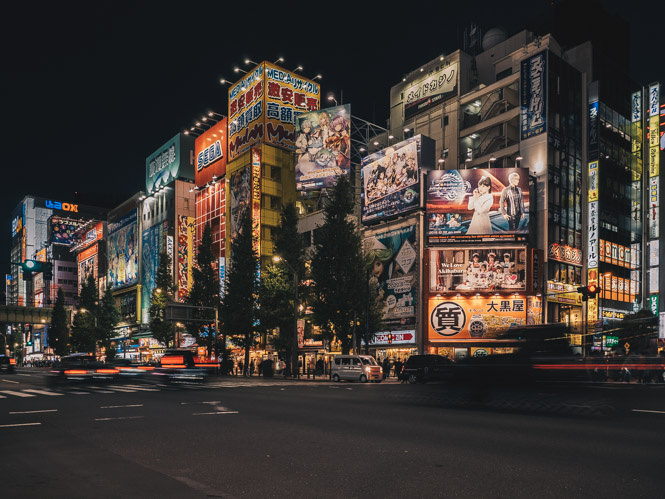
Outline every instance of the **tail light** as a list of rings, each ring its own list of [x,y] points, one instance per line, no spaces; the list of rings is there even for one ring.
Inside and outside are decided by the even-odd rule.
[[[154,367],[152,366],[139,366],[137,369],[145,371],[149,371],[154,370]]]
[[[117,369],[98,369],[97,368],[96,373],[105,374],[115,374],[119,373],[119,370]]]
[[[71,370],[65,370],[64,373],[66,375],[83,375],[87,374],[87,371],[85,370],[81,370],[73,369]]]
[[[16,359],[12,358],[10,360],[10,365],[16,365]]]

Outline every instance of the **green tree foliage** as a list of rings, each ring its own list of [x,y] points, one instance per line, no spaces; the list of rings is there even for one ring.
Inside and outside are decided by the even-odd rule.
[[[71,344],[73,352],[85,352],[94,354],[96,349],[97,333],[95,323],[97,311],[97,302],[98,298],[96,284],[93,276],[90,274],[82,285],[77,304],[77,311],[72,322],[71,335]]]
[[[315,253],[312,259],[311,269],[314,286],[312,303],[314,311],[314,319],[329,340],[334,335],[340,342],[343,353],[348,353],[352,345],[352,335],[355,324],[366,308],[363,294],[367,286],[360,235],[356,224],[350,216],[353,212],[354,204],[354,191],[347,178],[342,175],[335,186],[324,210],[324,224],[317,229],[314,234]]]
[[[245,349],[244,370],[248,370],[250,349],[254,342],[255,336],[254,330],[257,317],[257,297],[259,288],[257,276],[259,268],[259,259],[253,247],[251,211],[246,209],[239,223],[239,230],[231,245],[231,264],[228,274],[226,293],[222,302],[222,313],[224,333],[233,336],[236,343]]]
[[[193,283],[188,298],[188,304],[198,306],[212,308],[219,310],[220,305],[219,288],[219,280],[217,272],[214,267],[214,257],[212,247],[212,228],[208,223],[204,229],[197,256],[197,264],[193,269]],[[203,309],[199,315],[203,318],[211,318],[211,323],[206,325],[207,332],[201,324],[195,324],[189,328],[196,334],[199,345],[206,345],[208,355],[212,355],[213,349],[218,356],[223,344],[218,339],[218,332],[214,330],[214,311]]]
[[[173,300],[173,295],[175,288],[171,271],[171,259],[167,252],[162,252],[159,256],[159,264],[155,284],[155,288],[152,292],[151,299],[151,304],[149,309],[150,323],[150,329],[155,339],[168,347],[171,342],[175,343],[174,334],[174,325],[165,320],[165,309],[168,302]]]
[[[293,298],[294,298],[292,273],[287,270],[282,264],[270,265],[262,271],[259,296],[259,315],[261,332],[269,333],[278,328],[279,332],[274,337],[274,347],[279,351],[287,351],[287,357],[292,352],[294,328],[294,311]]]
[[[97,338],[101,346],[105,349],[107,362],[114,359],[117,351],[111,340],[115,334],[115,328],[120,320],[120,313],[110,287],[107,287],[97,309]]]
[[[359,316],[357,320],[356,348],[360,351],[361,341],[365,342],[365,353],[369,355],[369,345],[375,333],[381,330],[381,323],[383,316],[383,306],[376,287],[371,285],[369,281],[370,269],[366,268],[365,276],[367,277],[363,291],[363,301],[365,308]]]
[[[69,332],[67,312],[65,308],[65,297],[62,287],[59,286],[56,299],[52,314],[51,322],[48,331],[49,344],[53,349],[55,354],[59,356],[65,355],[69,353]]]

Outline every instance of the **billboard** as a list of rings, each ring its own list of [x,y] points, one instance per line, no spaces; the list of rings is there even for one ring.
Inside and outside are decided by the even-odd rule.
[[[78,267],[78,292],[80,293],[82,285],[91,274],[96,280],[98,276],[98,245],[95,244],[84,250],[77,255]]]
[[[295,124],[297,116],[302,113],[319,109],[320,89],[318,84],[267,62],[262,62],[229,89],[228,101],[229,105],[228,118],[228,155],[229,162],[249,150],[254,145],[264,142],[290,150],[295,150]]]
[[[261,224],[261,150],[258,148],[253,148],[251,153],[252,161],[251,168],[252,174],[252,178],[251,182],[252,186],[252,210],[251,214],[252,220],[252,232],[253,248],[257,255],[260,256]]]
[[[438,297],[429,299],[428,310],[428,339],[433,342],[481,339],[496,339],[510,327],[526,324],[526,297],[512,295],[508,297],[473,297],[450,300]]]
[[[49,220],[49,239],[52,244],[71,246],[79,243],[81,238],[76,235],[80,228],[86,224],[86,221],[52,216]]]
[[[193,242],[195,238],[195,218],[179,215],[177,222],[177,236],[178,240],[177,255],[177,300],[184,301],[187,296],[192,283],[192,271],[194,263],[194,247]]]
[[[239,222],[245,210],[250,208],[250,188],[251,170],[249,165],[247,165],[229,175],[229,199],[230,215],[229,232],[231,239],[235,238],[239,226]]]
[[[195,182],[197,186],[201,187],[213,180],[213,177],[222,177],[226,174],[227,152],[227,117],[212,126],[202,134],[195,139]]]
[[[194,142],[194,138],[178,133],[149,156],[146,159],[146,192],[151,193],[168,184],[177,178],[181,178],[194,180],[194,164],[193,160]]]
[[[382,308],[382,323],[384,327],[415,324],[418,292],[418,266],[417,227],[415,223],[375,234],[365,239],[365,258],[370,270],[370,285],[375,289]]]
[[[303,191],[331,187],[342,174],[348,175],[351,167],[350,152],[351,116],[350,105],[345,105],[302,114],[296,120],[296,189]]]
[[[413,116],[434,106],[446,99],[457,95],[458,73],[458,64],[456,62],[447,66],[443,66],[433,73],[415,82],[405,89],[404,94],[404,119],[407,120]]]
[[[427,173],[426,203],[428,224],[428,242],[432,244],[448,241],[475,241],[524,240],[529,230],[529,174],[527,168],[492,168],[488,169],[454,170],[432,170]]]
[[[108,262],[107,281],[109,286],[113,289],[138,283],[138,270],[137,217],[136,211],[133,211],[123,217],[114,224],[109,227],[108,244]]]
[[[167,221],[153,226],[143,231],[142,237],[141,258],[141,291],[142,323],[149,323],[149,310],[151,299],[151,294],[155,287],[155,281],[159,264],[159,255],[166,250],[166,236],[168,227]]]
[[[546,107],[547,101],[547,72],[546,68],[547,60],[547,51],[543,51],[526,59],[521,62],[520,86],[521,106],[521,139],[524,140],[541,134],[546,131],[547,119],[547,111]]]
[[[527,291],[527,252],[525,247],[506,247],[494,248],[489,247],[468,249],[458,248],[429,250],[429,292],[467,291],[480,292],[491,292],[506,291],[514,292]]]
[[[361,180],[362,187],[361,198],[362,222],[374,222],[404,213],[419,207],[420,202],[421,152],[421,144],[424,138],[431,142],[431,139],[418,135],[390,147],[386,148],[362,159]]]

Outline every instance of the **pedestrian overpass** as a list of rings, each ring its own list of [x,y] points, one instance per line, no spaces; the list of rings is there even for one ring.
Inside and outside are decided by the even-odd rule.
[[[0,323],[5,323],[10,324],[14,323],[25,324],[47,324],[51,322],[52,308],[30,307],[14,305],[0,305]]]

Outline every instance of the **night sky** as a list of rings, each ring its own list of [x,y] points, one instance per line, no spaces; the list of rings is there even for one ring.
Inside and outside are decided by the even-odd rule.
[[[232,68],[249,58],[257,62],[284,57],[287,70],[302,64],[304,76],[324,75],[321,84],[323,100],[330,91],[352,104],[352,114],[385,127],[388,114],[389,90],[403,75],[437,56],[461,48],[461,32],[471,22],[477,22],[484,31],[501,26],[509,35],[546,20],[551,1],[461,2],[452,8],[448,2],[286,2],[166,2],[135,6],[134,2],[98,0],[70,6],[70,2],[28,2],[9,10],[3,5],[2,38],[1,112],[2,128],[2,197],[1,201],[0,272],[9,272],[11,211],[26,194],[84,203],[112,207],[144,187],[145,157],[209,110],[227,115],[227,87],[219,83],[220,77],[236,81]],[[658,48],[659,23],[647,9],[647,2],[599,1],[611,13],[623,16],[630,24],[630,64],[632,77],[640,84],[665,79],[665,68],[661,55],[646,52],[648,47]]]

